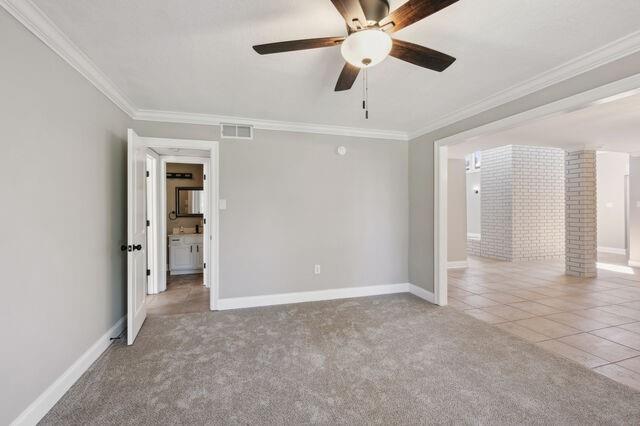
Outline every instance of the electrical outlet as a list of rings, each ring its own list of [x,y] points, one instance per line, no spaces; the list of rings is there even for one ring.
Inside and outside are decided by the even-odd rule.
[[[317,275],[321,273],[321,265],[317,264],[314,267],[314,274]]]

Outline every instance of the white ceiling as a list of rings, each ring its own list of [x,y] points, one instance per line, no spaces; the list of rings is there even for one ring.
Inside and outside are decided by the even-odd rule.
[[[360,107],[361,91],[360,80],[351,92],[335,93],[333,89],[343,63],[338,47],[262,56],[251,50],[251,45],[293,39],[345,35],[344,22],[329,0],[135,0],[33,0],[36,5],[95,63],[137,108],[143,109],[249,117],[259,119],[414,132],[441,118],[640,30],[640,0],[463,0],[420,22],[398,32],[397,37],[442,51],[459,58],[453,66],[441,74],[390,58],[370,71],[370,120],[365,121]],[[404,0],[391,0],[392,9],[402,4]]]
[[[449,156],[453,158],[462,158],[467,154],[472,152],[510,144],[515,145],[544,146],[572,149],[584,147],[597,150],[640,154],[640,93],[621,98],[607,100],[586,106],[581,109],[551,116],[500,132],[479,136],[449,148]]]

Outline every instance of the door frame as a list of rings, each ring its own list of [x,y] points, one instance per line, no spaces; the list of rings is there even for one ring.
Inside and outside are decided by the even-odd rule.
[[[447,204],[448,184],[447,180],[448,166],[448,146],[459,144],[471,138],[513,128],[531,121],[559,114],[566,113],[590,106],[609,102],[640,93],[640,73],[632,76],[574,95],[492,122],[435,141],[434,146],[434,275],[434,298],[437,305],[444,306],[448,304],[447,254]]]
[[[167,252],[166,242],[168,233],[166,221],[167,214],[166,197],[166,166],[167,162],[202,164],[207,178],[203,183],[206,200],[204,216],[207,222],[204,228],[204,257],[206,264],[204,271],[204,283],[210,290],[210,310],[217,310],[219,295],[219,159],[219,141],[190,140],[159,138],[141,138],[145,145],[148,149],[162,148],[209,151],[209,157],[172,156],[160,155],[160,166],[156,175],[159,189],[158,203],[156,204],[159,224],[158,253],[160,260],[156,265],[156,269],[158,280],[158,292],[166,288]]]
[[[159,275],[156,265],[159,265],[161,261],[159,246],[160,237],[159,226],[159,212],[157,207],[159,200],[159,170],[160,156],[152,150],[147,148],[147,170],[149,174],[147,184],[147,219],[150,223],[147,227],[147,240],[149,244],[147,244],[147,267],[150,271],[147,288],[147,294],[156,294],[160,292],[159,287]]]
[[[166,156],[164,155],[160,157],[160,168],[161,172],[160,189],[161,196],[159,206],[160,215],[163,219],[160,228],[160,241],[168,241],[169,230],[167,226],[166,218],[168,217],[167,198],[167,186],[166,171],[168,163],[185,164],[197,164],[203,166],[203,175],[209,177],[209,166],[210,158],[201,157],[179,156]],[[202,217],[207,219],[207,223],[204,226],[203,242],[204,258],[207,259],[210,248],[209,245],[210,242],[209,221],[211,206],[208,193],[209,179],[203,180],[203,188],[205,196],[205,210]],[[160,273],[163,279],[161,291],[166,291],[166,278],[168,258],[167,244],[165,242],[160,249],[162,261],[159,268]],[[204,285],[208,288],[212,288],[209,280],[208,267],[203,269],[204,276],[203,277]],[[209,263],[206,259],[207,267]]]

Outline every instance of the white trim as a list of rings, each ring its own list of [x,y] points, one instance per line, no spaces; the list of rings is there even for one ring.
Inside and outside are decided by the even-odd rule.
[[[174,271],[170,271],[170,275],[172,276],[185,275],[202,273],[205,271],[202,269],[191,269],[189,270],[184,270]]]
[[[434,146],[434,198],[436,201],[434,205],[434,284],[435,303],[444,307],[448,303],[447,288],[447,258],[448,254],[447,229],[448,224],[447,213],[448,158],[447,153],[447,147],[440,147],[437,142]],[[439,283],[442,285],[435,285]]]
[[[629,259],[628,264],[629,266],[633,267],[640,268],[640,261],[630,260]]]
[[[447,265],[447,268],[450,269],[463,269],[468,267],[468,261],[466,260],[462,261],[449,261]]]
[[[609,247],[599,247],[601,246],[597,247],[597,251],[603,253],[617,254],[622,255],[626,255],[627,253],[626,249],[617,248]]]
[[[138,109],[116,85],[60,30],[32,0],[0,0],[0,5],[96,87],[108,98],[133,119],[140,120],[193,124],[218,125],[223,121],[240,122],[251,125],[260,129],[397,140],[410,140],[509,102],[631,54],[640,51],[640,30],[621,38],[523,82],[515,85],[469,106],[445,115],[431,122],[428,126],[413,132],[357,128],[308,123],[300,123],[182,112]]]
[[[417,131],[408,133],[410,140],[421,136],[507,103],[536,92],[543,89],[627,56],[640,51],[640,31],[636,31],[599,48],[573,59],[523,82],[517,84],[492,95],[480,101],[451,113],[445,115],[435,120],[425,127]]]
[[[219,169],[219,141],[190,140],[159,138],[144,138],[145,146],[152,148],[177,148],[210,151],[210,158],[199,157],[161,156],[160,167],[161,172],[160,187],[160,231],[161,235],[160,240],[166,242],[168,233],[166,222],[166,178],[166,165],[167,161],[187,163],[203,164],[207,179],[204,183],[204,187],[207,194],[207,210],[205,214],[207,221],[204,234],[205,256],[207,266],[204,272],[204,281],[206,286],[210,288],[210,310],[216,310],[219,299]],[[162,262],[159,262],[159,283],[160,291],[166,289],[167,250],[166,243],[161,245]]]
[[[276,305],[331,300],[399,293],[409,292],[409,284],[405,283],[397,284],[380,285],[357,287],[350,287],[334,289],[312,291],[285,293],[269,295],[244,297],[229,298],[219,299],[218,310],[225,310]]]
[[[189,113],[170,111],[146,110],[138,110],[133,118],[140,121],[149,121],[218,126],[222,124],[239,123],[252,126],[259,130],[272,130],[318,134],[347,136],[378,139],[408,141],[407,132],[387,130],[369,129],[329,125],[268,120],[254,118],[208,114]]]
[[[12,426],[23,425],[34,425],[38,423],[69,389],[82,375],[101,355],[112,343],[110,338],[120,335],[124,329],[126,322],[126,315],[119,320],[104,334],[49,386],[46,390],[21,413],[11,424]]]
[[[412,294],[433,304],[435,304],[435,297],[434,293],[428,291],[420,287],[413,284],[408,284],[408,291]]]
[[[477,233],[467,233],[467,239],[470,240],[481,240],[481,234]]]
[[[115,84],[79,48],[50,20],[48,16],[30,0],[0,0],[0,5],[5,9],[29,30],[106,96],[110,100],[130,117],[134,116],[136,108],[133,104]]]
[[[460,133],[455,134],[437,141],[441,146],[453,145],[464,141],[471,138],[515,127],[528,121],[539,119],[548,116],[565,112],[569,112],[578,108],[582,108],[587,107],[593,104],[600,104],[606,99],[610,97],[623,95],[628,96],[640,93],[640,73],[632,76],[606,84],[602,86],[537,107]]]
[[[471,138],[515,127],[523,123],[560,113],[567,112],[616,99],[634,94],[640,93],[640,73],[629,77],[541,106],[435,141],[434,146],[434,260],[434,293],[438,296],[447,290],[446,260],[447,252],[447,155],[448,146],[463,142]],[[437,301],[442,302],[437,296]]]

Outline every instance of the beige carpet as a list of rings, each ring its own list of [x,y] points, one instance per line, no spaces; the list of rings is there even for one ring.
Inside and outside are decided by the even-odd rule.
[[[640,394],[576,364],[556,356],[450,308],[438,308],[408,294],[209,313],[149,317],[133,347],[115,343],[44,418],[42,424],[347,424],[640,424]]]

